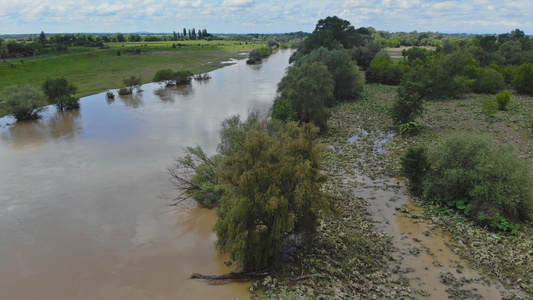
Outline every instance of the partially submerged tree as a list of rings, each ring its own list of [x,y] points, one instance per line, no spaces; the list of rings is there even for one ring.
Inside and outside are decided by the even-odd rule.
[[[42,86],[44,93],[48,100],[48,103],[53,104],[58,108],[56,109],[63,111],[63,110],[76,109],[80,106],[79,102],[79,98],[73,96],[77,92],[77,87],[73,84],[69,82],[67,78],[63,77],[54,78],[48,77],[45,81]]]
[[[217,247],[220,251],[229,252],[231,258],[239,263],[245,271],[262,270],[276,267],[280,261],[283,244],[292,238],[304,245],[309,245],[316,232],[320,212],[330,208],[329,198],[320,190],[325,178],[320,171],[321,150],[316,141],[318,129],[310,124],[299,125],[294,122],[289,122],[273,135],[269,133],[268,125],[258,127],[240,122],[234,122],[226,127],[226,135],[225,148],[227,153],[219,170],[219,178],[225,189],[217,212],[218,218],[215,229],[218,238]]]
[[[36,119],[40,117],[40,112],[46,109],[46,102],[44,96],[37,90],[29,85],[20,86],[13,85],[15,86],[9,86],[4,90],[5,100],[3,104],[7,114],[12,115],[19,121],[31,119]]]
[[[283,99],[288,100],[291,104],[293,110],[296,114],[297,120],[306,123],[313,123],[322,130],[326,130],[328,115],[324,106],[327,101],[333,97],[334,85],[335,83],[331,75],[326,66],[319,61],[309,65],[297,66],[291,67],[285,76],[278,85],[278,93],[274,105]]]
[[[162,69],[157,71],[153,79],[153,81],[160,83],[164,83],[167,86],[171,86],[176,84],[175,76],[175,72],[170,69]]]
[[[141,77],[131,76],[123,79],[123,82],[125,86],[125,87],[120,89],[118,93],[122,95],[125,94],[132,94],[135,90],[138,92],[142,91],[141,88]]]

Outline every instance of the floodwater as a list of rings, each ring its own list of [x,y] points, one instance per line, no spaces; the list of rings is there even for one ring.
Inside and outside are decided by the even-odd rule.
[[[351,185],[356,196],[367,199],[369,212],[378,229],[390,236],[395,250],[393,256],[396,263],[391,263],[388,270],[396,280],[402,277],[408,280],[413,291],[411,297],[419,299],[501,299],[506,292],[501,284],[485,279],[483,275],[468,267],[468,263],[462,259],[450,249],[451,239],[442,231],[430,225],[431,221],[424,218],[423,208],[410,199],[403,183],[391,178],[371,178],[359,170],[355,170],[355,178],[345,179],[346,183]],[[388,155],[383,146],[393,138],[393,134],[380,132],[369,132],[359,128],[359,132],[347,141],[350,145],[359,146],[363,149],[359,151],[362,155],[360,160],[362,165],[373,162],[364,161],[370,153]]]
[[[217,255],[214,244],[216,238],[212,230],[215,220],[213,211],[195,208],[177,209],[168,205],[171,201],[164,198],[177,195],[165,171],[182,152],[182,147],[200,145],[210,154],[214,153],[219,140],[218,129],[222,120],[232,115],[246,116],[250,109],[266,112],[272,104],[277,84],[285,73],[291,51],[281,49],[260,65],[248,66],[243,61],[209,73],[212,79],[202,82],[194,81],[191,87],[166,88],[156,84],[144,84],[142,93],[107,101],[103,93],[82,98],[80,111],[58,112],[51,106],[39,121],[16,123],[10,117],[0,118],[0,299],[242,299],[250,295],[247,284],[232,284],[221,286],[208,286],[202,281],[186,279],[193,273],[218,274],[229,272],[231,268],[223,264],[229,258]]]

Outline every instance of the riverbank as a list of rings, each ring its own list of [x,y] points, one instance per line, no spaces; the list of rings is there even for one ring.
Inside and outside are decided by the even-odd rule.
[[[3,83],[0,87],[0,97],[3,90],[6,86],[29,84],[39,89],[46,78],[65,76],[72,83],[78,87],[76,97],[82,97],[105,91],[109,89],[117,89],[123,86],[123,78],[131,76],[141,77],[143,83],[151,82],[157,70],[169,68],[176,70],[188,70],[195,74],[205,73],[225,66],[224,62],[238,58],[246,58],[246,55],[238,54],[257,48],[259,44],[217,41],[202,41],[193,44],[189,42],[172,49],[172,42],[148,42],[140,44],[130,43],[116,43],[110,44],[110,49],[91,49],[85,52],[46,57],[36,59],[26,58],[19,60],[0,61],[0,79]],[[0,109],[0,118],[6,113]]]
[[[402,182],[394,181],[399,175],[399,158],[410,145],[434,141],[447,130],[474,130],[478,132],[487,132],[500,142],[513,142],[518,145],[521,156],[531,164],[531,133],[527,123],[533,107],[533,99],[519,96],[512,98],[509,112],[498,112],[494,118],[486,118],[481,112],[483,96],[468,95],[461,99],[428,103],[422,122],[425,126],[421,134],[414,137],[396,135],[388,112],[394,99],[396,87],[377,85],[366,85],[364,98],[355,103],[345,104],[331,110],[330,131],[322,142],[330,148],[325,154],[324,168],[331,178],[326,188],[334,197],[339,216],[327,216],[321,225],[316,248],[308,250],[300,266],[294,266],[293,272],[326,274],[326,279],[313,278],[294,286],[272,281],[265,282],[272,290],[265,295],[274,298],[281,293],[314,299],[394,298],[427,299],[438,297],[458,299],[526,299],[533,296],[533,266],[531,228],[526,228],[518,237],[507,233],[498,234],[474,227],[454,214],[444,214],[409,200]]]

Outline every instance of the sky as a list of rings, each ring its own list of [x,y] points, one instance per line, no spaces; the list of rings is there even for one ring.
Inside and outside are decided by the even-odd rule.
[[[533,0],[475,0],[449,1],[431,0],[427,1],[415,0],[261,0],[113,0],[109,1],[91,0],[0,0],[0,34],[39,33],[43,31],[47,33],[117,33],[148,32],[159,33],[182,32],[183,28],[205,29],[210,33],[282,33],[299,31],[312,32],[318,20],[335,15],[350,22],[355,27],[370,27],[391,32],[432,31],[447,33],[504,33],[519,28],[529,35],[533,35]]]

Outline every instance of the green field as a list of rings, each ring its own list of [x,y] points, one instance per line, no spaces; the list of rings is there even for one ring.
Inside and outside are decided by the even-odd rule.
[[[223,41],[183,41],[179,42],[164,42],[113,43],[105,44],[110,49],[103,49],[83,47],[71,47],[68,54],[43,56],[36,59],[26,58],[14,60],[0,61],[0,100],[6,86],[28,84],[39,88],[47,77],[54,77],[65,76],[78,87],[77,96],[81,97],[101,92],[110,89],[116,89],[121,87],[123,78],[131,76],[140,76],[143,83],[151,82],[157,70],[168,68],[175,70],[188,70],[195,74],[205,73],[214,70],[223,66],[220,62],[239,57],[239,52],[246,52],[261,45],[252,43]],[[140,49],[140,54],[135,53],[136,49]],[[0,108],[0,116],[5,115]],[[172,47],[172,43],[176,44],[176,48]],[[240,58],[246,58],[242,54]],[[121,55],[116,54],[119,50]]]

